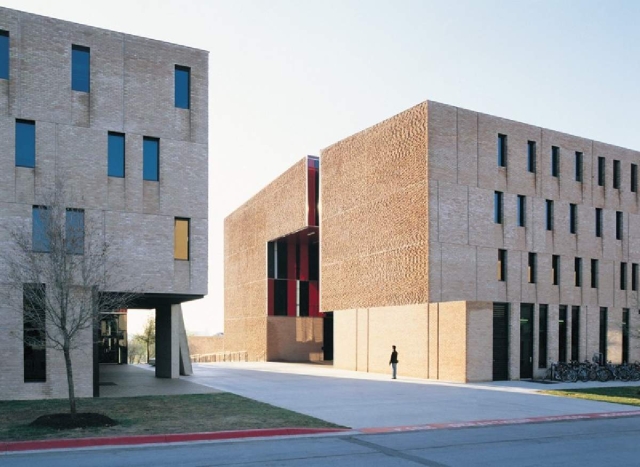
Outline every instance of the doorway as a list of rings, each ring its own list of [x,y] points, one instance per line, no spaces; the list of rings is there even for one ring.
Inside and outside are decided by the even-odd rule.
[[[509,365],[509,340],[508,336],[509,314],[509,303],[493,303],[493,380],[498,381],[509,380],[509,373],[508,369]]]
[[[533,304],[521,304],[520,309],[520,379],[529,379],[533,378]]]
[[[324,312],[323,327],[323,357],[324,361],[332,361],[334,357],[333,356],[333,312]]]

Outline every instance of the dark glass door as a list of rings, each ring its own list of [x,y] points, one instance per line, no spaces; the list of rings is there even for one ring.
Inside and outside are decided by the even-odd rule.
[[[521,304],[520,311],[520,379],[531,379],[533,376],[533,304]]]
[[[324,313],[323,326],[323,354],[324,361],[333,361],[333,312]]]
[[[494,303],[493,308],[493,381],[508,380],[509,378],[508,366],[509,360],[509,352],[508,325],[509,321],[508,317],[509,307],[507,303]]]

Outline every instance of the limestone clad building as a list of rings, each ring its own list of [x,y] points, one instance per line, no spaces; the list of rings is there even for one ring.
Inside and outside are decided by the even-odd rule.
[[[320,158],[320,316],[332,316],[331,332],[334,367],[362,371],[387,372],[391,345],[398,345],[400,375],[461,382],[529,378],[542,375],[550,361],[591,359],[595,353],[614,362],[637,360],[640,356],[633,330],[638,326],[638,266],[640,262],[640,217],[638,193],[638,152],[513,121],[428,101],[324,149]],[[230,263],[226,263],[226,291],[234,286]],[[265,300],[254,307],[265,317],[269,314]],[[291,184],[288,194],[296,196],[304,191]],[[277,203],[278,220],[288,205]],[[270,223],[270,212],[255,224]],[[259,237],[263,252],[270,237]],[[263,261],[260,274],[266,278],[267,264]]]
[[[67,219],[108,239],[119,271],[117,280],[107,292],[122,292],[123,283],[140,293],[135,308],[156,308],[157,328],[157,377],[178,377],[180,353],[188,355],[182,321],[180,303],[204,296],[207,290],[208,52],[8,9],[0,7],[0,248],[9,248],[7,230],[15,222],[34,228],[44,220],[39,214],[46,209],[47,195],[60,180],[71,195],[67,199]],[[62,355],[49,349],[33,348],[18,338],[25,323],[16,309],[22,307],[23,293],[9,293],[7,270],[0,263],[0,288],[3,292],[0,304],[0,399],[66,397],[67,386]],[[77,396],[86,397],[98,393],[97,364],[101,356],[121,363],[126,339],[126,319],[121,313],[102,322],[101,346],[93,352],[91,329],[81,336],[86,346],[73,354]]]

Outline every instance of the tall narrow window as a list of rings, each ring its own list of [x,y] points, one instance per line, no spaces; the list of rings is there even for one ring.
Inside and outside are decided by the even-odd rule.
[[[85,229],[84,210],[78,209],[66,209],[65,230],[65,248],[67,253],[80,255],[84,254],[84,243]]]
[[[528,172],[532,173],[536,173],[536,141],[528,141],[527,148],[527,168]]]
[[[580,359],[579,355],[580,343],[580,306],[572,306],[571,311],[572,311],[571,318],[571,361],[579,361]]]
[[[602,230],[603,212],[602,208],[595,208],[595,233],[596,237],[602,237]]]
[[[583,153],[581,152],[575,152],[575,180],[579,182],[583,182]]]
[[[72,59],[71,86],[73,91],[88,92],[90,91],[90,49],[87,47],[76,45],[72,45]]]
[[[494,222],[499,224],[503,224],[503,193],[495,190],[494,195]]]
[[[553,146],[552,145],[551,158],[551,174],[554,178],[559,176],[560,168],[560,151],[559,147]]]
[[[629,308],[623,308],[622,323],[622,363],[628,363],[629,361],[629,313]]]
[[[50,219],[48,210],[46,206],[32,206],[32,250],[38,252],[50,252]]]
[[[638,263],[632,263],[632,278],[631,283],[633,292],[638,290]]]
[[[143,137],[143,179],[149,181],[159,181],[159,138]]]
[[[577,232],[577,205],[575,204],[570,203],[570,214],[569,212],[570,217],[569,221],[570,233],[572,234],[576,234]]]
[[[190,258],[189,244],[190,234],[190,219],[175,218],[174,223],[174,259],[179,260],[189,260]]]
[[[0,30],[0,79],[9,79],[9,60],[10,56],[9,51],[9,33],[6,31]]]
[[[190,108],[190,81],[191,68],[177,65],[175,67],[175,107],[186,109]]]
[[[616,237],[617,241],[622,239],[623,231],[623,213],[617,210],[616,215]]]
[[[554,204],[553,200],[546,200],[546,230],[551,231],[553,230],[554,210]]]
[[[35,168],[36,150],[36,144],[35,122],[26,120],[16,120],[15,135],[15,165],[21,167]]]
[[[598,288],[598,260],[596,259],[591,259],[591,288]]]
[[[574,284],[577,288],[582,286],[582,258],[575,258],[574,261]]]
[[[548,305],[544,304],[545,305],[539,305],[539,344],[538,367],[541,368],[547,368],[547,344],[548,322]]]
[[[46,338],[45,329],[46,324],[45,301],[45,284],[32,284],[28,283],[23,285],[23,351],[24,373],[24,382],[42,382],[46,381]]]
[[[559,285],[560,277],[560,256],[558,255],[552,255],[552,284],[555,285]]]
[[[613,163],[613,188],[616,189],[620,189],[620,181],[621,173],[620,175],[621,168],[621,164],[619,160],[614,160]]]
[[[120,133],[110,132],[108,134],[108,176],[113,177],[118,177],[123,178],[125,175],[125,135]]]
[[[597,174],[598,186],[605,186],[605,158],[603,157],[598,157],[598,172]]]
[[[507,261],[507,251],[503,249],[499,249],[498,252],[497,276],[498,281],[506,281]]]
[[[523,195],[517,195],[517,225],[521,227],[525,227],[526,223],[526,197]]]
[[[560,305],[559,310],[559,319],[558,324],[559,340],[558,338],[559,347],[558,362],[567,362],[567,305]]]
[[[537,254],[535,253],[528,253],[528,282],[531,283],[536,283],[536,272]]]
[[[634,193],[638,191],[638,165],[636,164],[631,164],[630,181],[630,191]]]
[[[608,307],[601,307],[600,310],[599,335],[599,352],[601,356],[601,362],[606,364],[607,360],[607,346],[608,342],[607,335],[608,327],[607,323],[608,319]]]
[[[620,265],[620,290],[626,290],[627,288],[627,263],[625,262],[621,262]]]

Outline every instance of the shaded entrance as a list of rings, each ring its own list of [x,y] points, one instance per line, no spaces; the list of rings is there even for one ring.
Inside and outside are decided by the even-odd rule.
[[[493,303],[493,381],[508,380],[509,378],[508,364],[509,358],[508,346],[509,348],[508,330],[509,318],[508,320],[509,307],[509,303]]]
[[[99,363],[126,364],[128,359],[127,344],[127,314],[126,310],[119,310],[118,312],[110,313],[105,313],[101,315],[99,325]]]
[[[323,361],[333,361],[333,312],[324,312],[323,329]]]
[[[520,379],[529,379],[533,378],[533,304],[520,304]]]

